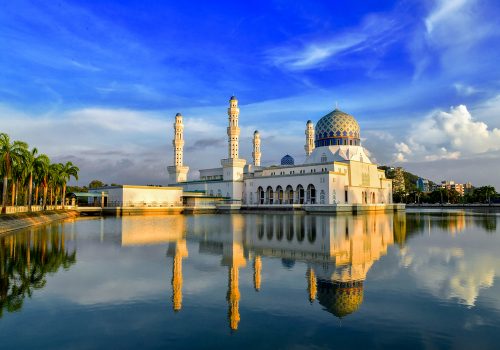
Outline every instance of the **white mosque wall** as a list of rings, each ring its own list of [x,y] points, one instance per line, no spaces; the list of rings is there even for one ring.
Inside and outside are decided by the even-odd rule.
[[[121,186],[111,187],[100,189],[92,190],[89,192],[106,192],[108,195],[108,206],[177,206],[182,205],[182,195],[183,191],[181,187],[167,187],[145,186],[140,186],[125,185]]]

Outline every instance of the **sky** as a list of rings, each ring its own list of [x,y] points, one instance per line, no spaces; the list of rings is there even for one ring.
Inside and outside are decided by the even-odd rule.
[[[15,140],[24,140],[55,161],[71,161],[81,168],[78,185],[86,185],[93,179],[122,184],[167,184],[167,166],[173,163],[172,141],[174,116],[178,112],[183,113],[185,126],[185,164],[190,167],[190,179],[198,178],[198,169],[218,167],[221,159],[227,157],[227,109],[229,97],[236,94],[240,105],[240,157],[251,161],[251,138],[254,130],[261,132],[262,165],[278,164],[282,155],[291,154],[298,164],[304,160],[305,124],[308,119],[316,122],[336,106],[358,119],[363,144],[377,163],[398,166],[434,181],[448,180],[500,187],[500,71],[497,66],[500,53],[500,2],[493,0],[459,0],[247,1],[192,1],[188,2],[154,1],[0,1],[0,132],[6,132]]]

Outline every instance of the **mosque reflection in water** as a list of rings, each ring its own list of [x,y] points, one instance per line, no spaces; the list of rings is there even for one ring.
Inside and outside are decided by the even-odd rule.
[[[240,269],[247,267],[253,268],[253,286],[256,292],[266,287],[262,275],[271,259],[280,259],[283,266],[290,268],[299,262],[296,268],[304,268],[304,301],[317,302],[327,311],[340,318],[345,317],[359,309],[363,301],[364,282],[372,265],[387,253],[388,247],[395,244],[402,248],[409,236],[441,228],[453,237],[470,225],[481,225],[486,231],[496,230],[496,217],[486,217],[480,219],[460,213],[431,215],[374,213],[365,215],[339,215],[335,216],[278,214],[249,214],[221,215],[137,217],[112,218],[118,225],[117,232],[122,246],[134,246],[167,244],[166,256],[172,263],[171,279],[172,307],[175,312],[181,312],[183,305],[183,260],[189,257],[188,246],[198,245],[198,251],[193,254],[207,254],[221,256],[220,262],[227,270],[227,302],[228,322],[231,330],[237,330],[240,320]],[[45,287],[47,275],[70,267],[76,263],[76,248],[66,248],[65,241],[75,242],[76,236],[66,237],[64,228],[75,223],[64,222],[0,237],[0,318],[3,311],[16,311],[22,307],[24,299],[36,290]],[[192,278],[203,278],[203,276],[188,276]],[[99,219],[103,230],[102,222],[109,219]]]
[[[262,214],[248,214],[246,215],[210,216],[171,216],[165,226],[146,224],[143,218],[128,218],[122,222],[122,245],[129,245],[168,242],[167,254],[172,260],[172,302],[174,311],[179,312],[182,308],[182,288],[183,284],[182,263],[188,256],[187,238],[191,241],[198,241],[199,254],[221,255],[221,265],[227,267],[227,286],[228,319],[231,330],[237,330],[240,320],[239,305],[241,297],[239,286],[239,270],[251,264],[253,270],[253,287],[258,292],[262,287],[263,258],[279,258],[284,266],[291,267],[297,262],[305,263],[305,276],[304,285],[307,290],[307,297],[310,302],[318,301],[327,311],[340,318],[344,317],[356,311],[363,301],[363,283],[371,266],[387,252],[387,248],[396,241],[404,242],[406,229],[405,215],[379,214],[354,216],[350,215],[333,217],[329,216]]]

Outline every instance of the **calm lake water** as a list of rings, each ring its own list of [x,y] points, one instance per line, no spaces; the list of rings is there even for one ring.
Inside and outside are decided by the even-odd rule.
[[[0,346],[4,349],[187,348],[347,348],[429,348],[434,349],[497,348],[500,341],[500,215],[454,211],[450,212],[410,212],[398,214],[343,215],[255,214],[176,216],[143,216],[78,219],[31,229],[0,237]]]

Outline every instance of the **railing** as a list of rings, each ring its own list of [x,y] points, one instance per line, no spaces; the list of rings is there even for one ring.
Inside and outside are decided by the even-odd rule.
[[[6,212],[7,214],[18,213],[22,213],[29,212],[29,207],[27,206],[7,206],[6,208]],[[62,205],[47,205],[45,210],[59,210],[63,209]],[[43,206],[38,205],[34,205],[32,206],[31,207],[31,212],[39,212],[43,211]],[[63,208],[66,209],[74,209],[77,207],[73,206],[67,205]]]
[[[160,202],[152,201],[154,202],[134,201],[124,201],[126,202],[118,201],[111,201],[109,202],[108,202],[106,207],[134,207],[141,208],[150,207],[154,208],[173,207],[183,206],[183,205],[182,201],[168,201]]]

